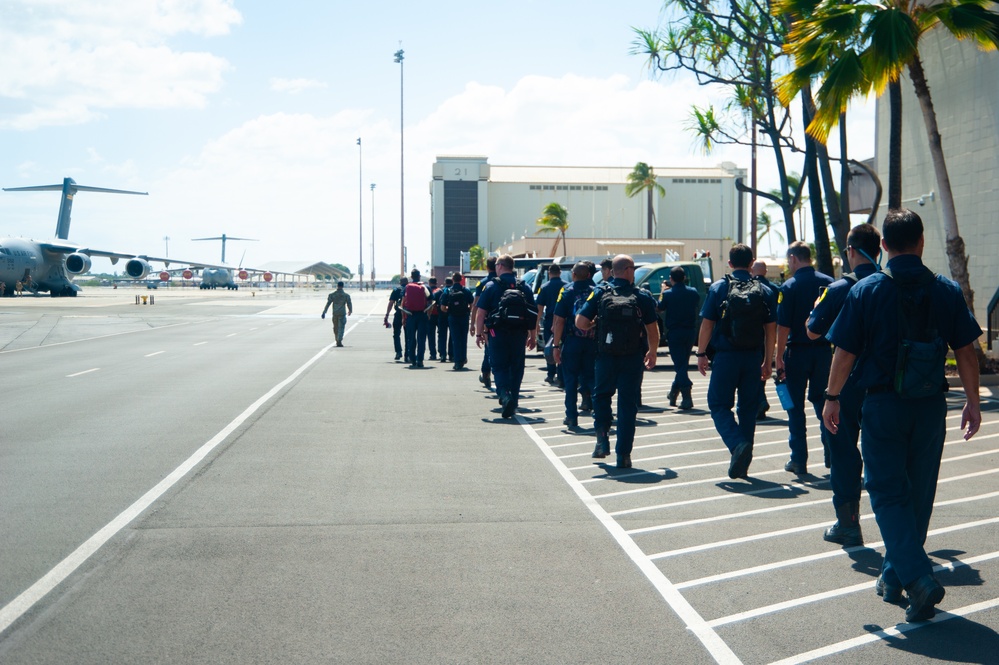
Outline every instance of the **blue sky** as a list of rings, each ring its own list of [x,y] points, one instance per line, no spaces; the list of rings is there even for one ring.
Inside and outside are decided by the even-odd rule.
[[[724,147],[705,157],[682,128],[691,104],[705,105],[718,98],[686,76],[650,81],[642,57],[629,55],[634,26],[651,27],[658,23],[660,3],[643,0],[594,1],[396,2],[185,0],[8,0],[0,8],[0,118],[0,186],[52,185],[68,175],[84,185],[149,191],[148,198],[81,193],[75,201],[71,239],[103,249],[163,254],[167,235],[171,257],[217,260],[217,244],[191,242],[192,238],[225,234],[261,240],[229,246],[227,259],[253,265],[279,260],[326,260],[357,268],[359,220],[363,229],[365,271],[369,273],[372,216],[370,183],[374,183],[375,267],[381,275],[395,273],[399,254],[400,68],[392,54],[405,49],[405,211],[409,260],[422,267],[429,261],[429,179],[436,154],[480,154],[495,164],[631,166],[639,160],[658,166],[711,165],[727,160],[749,168],[747,148]],[[51,238],[58,204],[56,193],[0,193],[0,235]],[[873,126],[867,111],[851,122],[852,145],[860,158],[873,154]],[[775,186],[771,168],[762,163],[761,184]],[[363,176],[359,178],[358,136],[363,140]]]

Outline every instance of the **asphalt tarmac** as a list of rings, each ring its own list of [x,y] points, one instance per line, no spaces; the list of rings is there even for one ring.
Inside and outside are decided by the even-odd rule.
[[[513,421],[500,419],[498,402],[476,379],[480,353],[471,342],[469,370],[429,361],[418,371],[394,361],[390,331],[382,326],[388,292],[356,293],[344,348],[334,348],[330,323],[319,319],[325,292],[273,290],[218,292],[88,289],[78,299],[0,298],[0,377],[3,381],[0,446],[0,663],[612,663],[995,662],[999,647],[999,402],[983,389],[985,425],[969,443],[959,436],[961,394],[951,392],[947,441],[927,547],[948,593],[933,622],[905,625],[903,609],[881,602],[872,589],[884,550],[866,498],[861,509],[866,546],[846,549],[822,541],[821,533],[834,519],[816,423],[810,422],[810,476],[784,473],[787,431],[770,385],[773,418],[760,423],[749,481],[727,479],[728,456],[704,408],[707,380],[696,375],[693,412],[682,413],[665,405],[671,374],[665,354],[646,381],[632,470],[619,470],[589,458],[595,440],[588,415],[572,433],[561,425],[563,393],[542,382],[541,357],[530,355],[520,410]],[[135,296],[154,295],[155,305],[135,305]]]

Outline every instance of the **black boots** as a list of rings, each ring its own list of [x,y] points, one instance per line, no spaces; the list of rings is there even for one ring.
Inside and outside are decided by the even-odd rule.
[[[680,389],[674,386],[672,386],[668,394],[669,405],[672,407],[676,407],[677,398],[680,392]]]
[[[826,530],[823,536],[824,540],[848,547],[863,546],[863,538],[859,520],[859,502],[849,502],[836,508],[837,522]]]
[[[679,408],[681,410],[689,410],[693,408],[693,403],[691,393],[691,387],[686,387],[688,388],[681,389],[681,393],[682,399]]]

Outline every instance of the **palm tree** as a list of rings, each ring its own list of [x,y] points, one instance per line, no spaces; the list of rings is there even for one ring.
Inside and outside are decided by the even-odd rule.
[[[542,217],[537,219],[536,223],[539,228],[534,235],[545,233],[557,232],[560,234],[556,238],[550,253],[554,258],[560,237],[563,245],[563,255],[567,255],[565,234],[569,227],[568,216],[568,211],[560,204],[556,202],[551,202],[544,208]]]
[[[648,224],[647,235],[648,239],[654,239],[655,215],[653,204],[653,194],[658,193],[660,197],[665,195],[665,188],[658,183],[652,167],[643,162],[638,162],[632,172],[628,174],[625,192],[628,197],[633,197],[643,191],[647,192],[647,220]]]
[[[470,267],[471,270],[484,270],[486,267],[485,249],[480,245],[477,244],[470,247],[469,251]]]
[[[792,207],[793,211],[798,214],[799,238],[805,238],[805,228],[804,205],[810,198],[803,193],[797,197]],[[797,193],[802,186],[801,175],[796,172],[792,172],[787,175],[787,181],[788,189],[792,192]],[[783,193],[778,189],[772,189],[768,191],[774,198],[780,199]],[[776,206],[777,204],[771,203],[764,207]]]
[[[757,241],[758,245],[762,241],[764,237],[768,237],[768,242],[769,252],[771,256],[773,255],[772,244],[772,236],[776,235],[782,243],[786,240],[783,236],[769,214],[765,211],[761,211],[758,216],[756,225]]]
[[[889,0],[884,4],[863,4],[838,0],[782,0],[774,6],[774,12],[787,12],[804,18],[794,24],[788,38],[787,50],[795,56],[797,69],[782,79],[779,91],[782,101],[817,75],[825,77],[817,96],[817,111],[806,131],[823,142],[851,97],[874,90],[880,94],[887,86],[891,95],[891,147],[889,159],[889,207],[901,207],[901,130],[900,77],[904,68],[908,73],[921,108],[941,201],[946,249],[951,275],[961,287],[969,308],[974,312],[974,294],[970,287],[965,246],[959,231],[955,206],[934,109],[918,49],[919,38],[935,26],[941,25],[957,39],[969,39],[985,50],[999,49],[999,12],[993,11],[991,0]]]

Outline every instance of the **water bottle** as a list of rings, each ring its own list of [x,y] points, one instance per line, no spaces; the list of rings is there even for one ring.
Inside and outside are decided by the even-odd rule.
[[[788,410],[792,409],[794,407],[794,403],[789,391],[789,388],[784,380],[775,380],[775,388],[777,396],[783,409]]]

